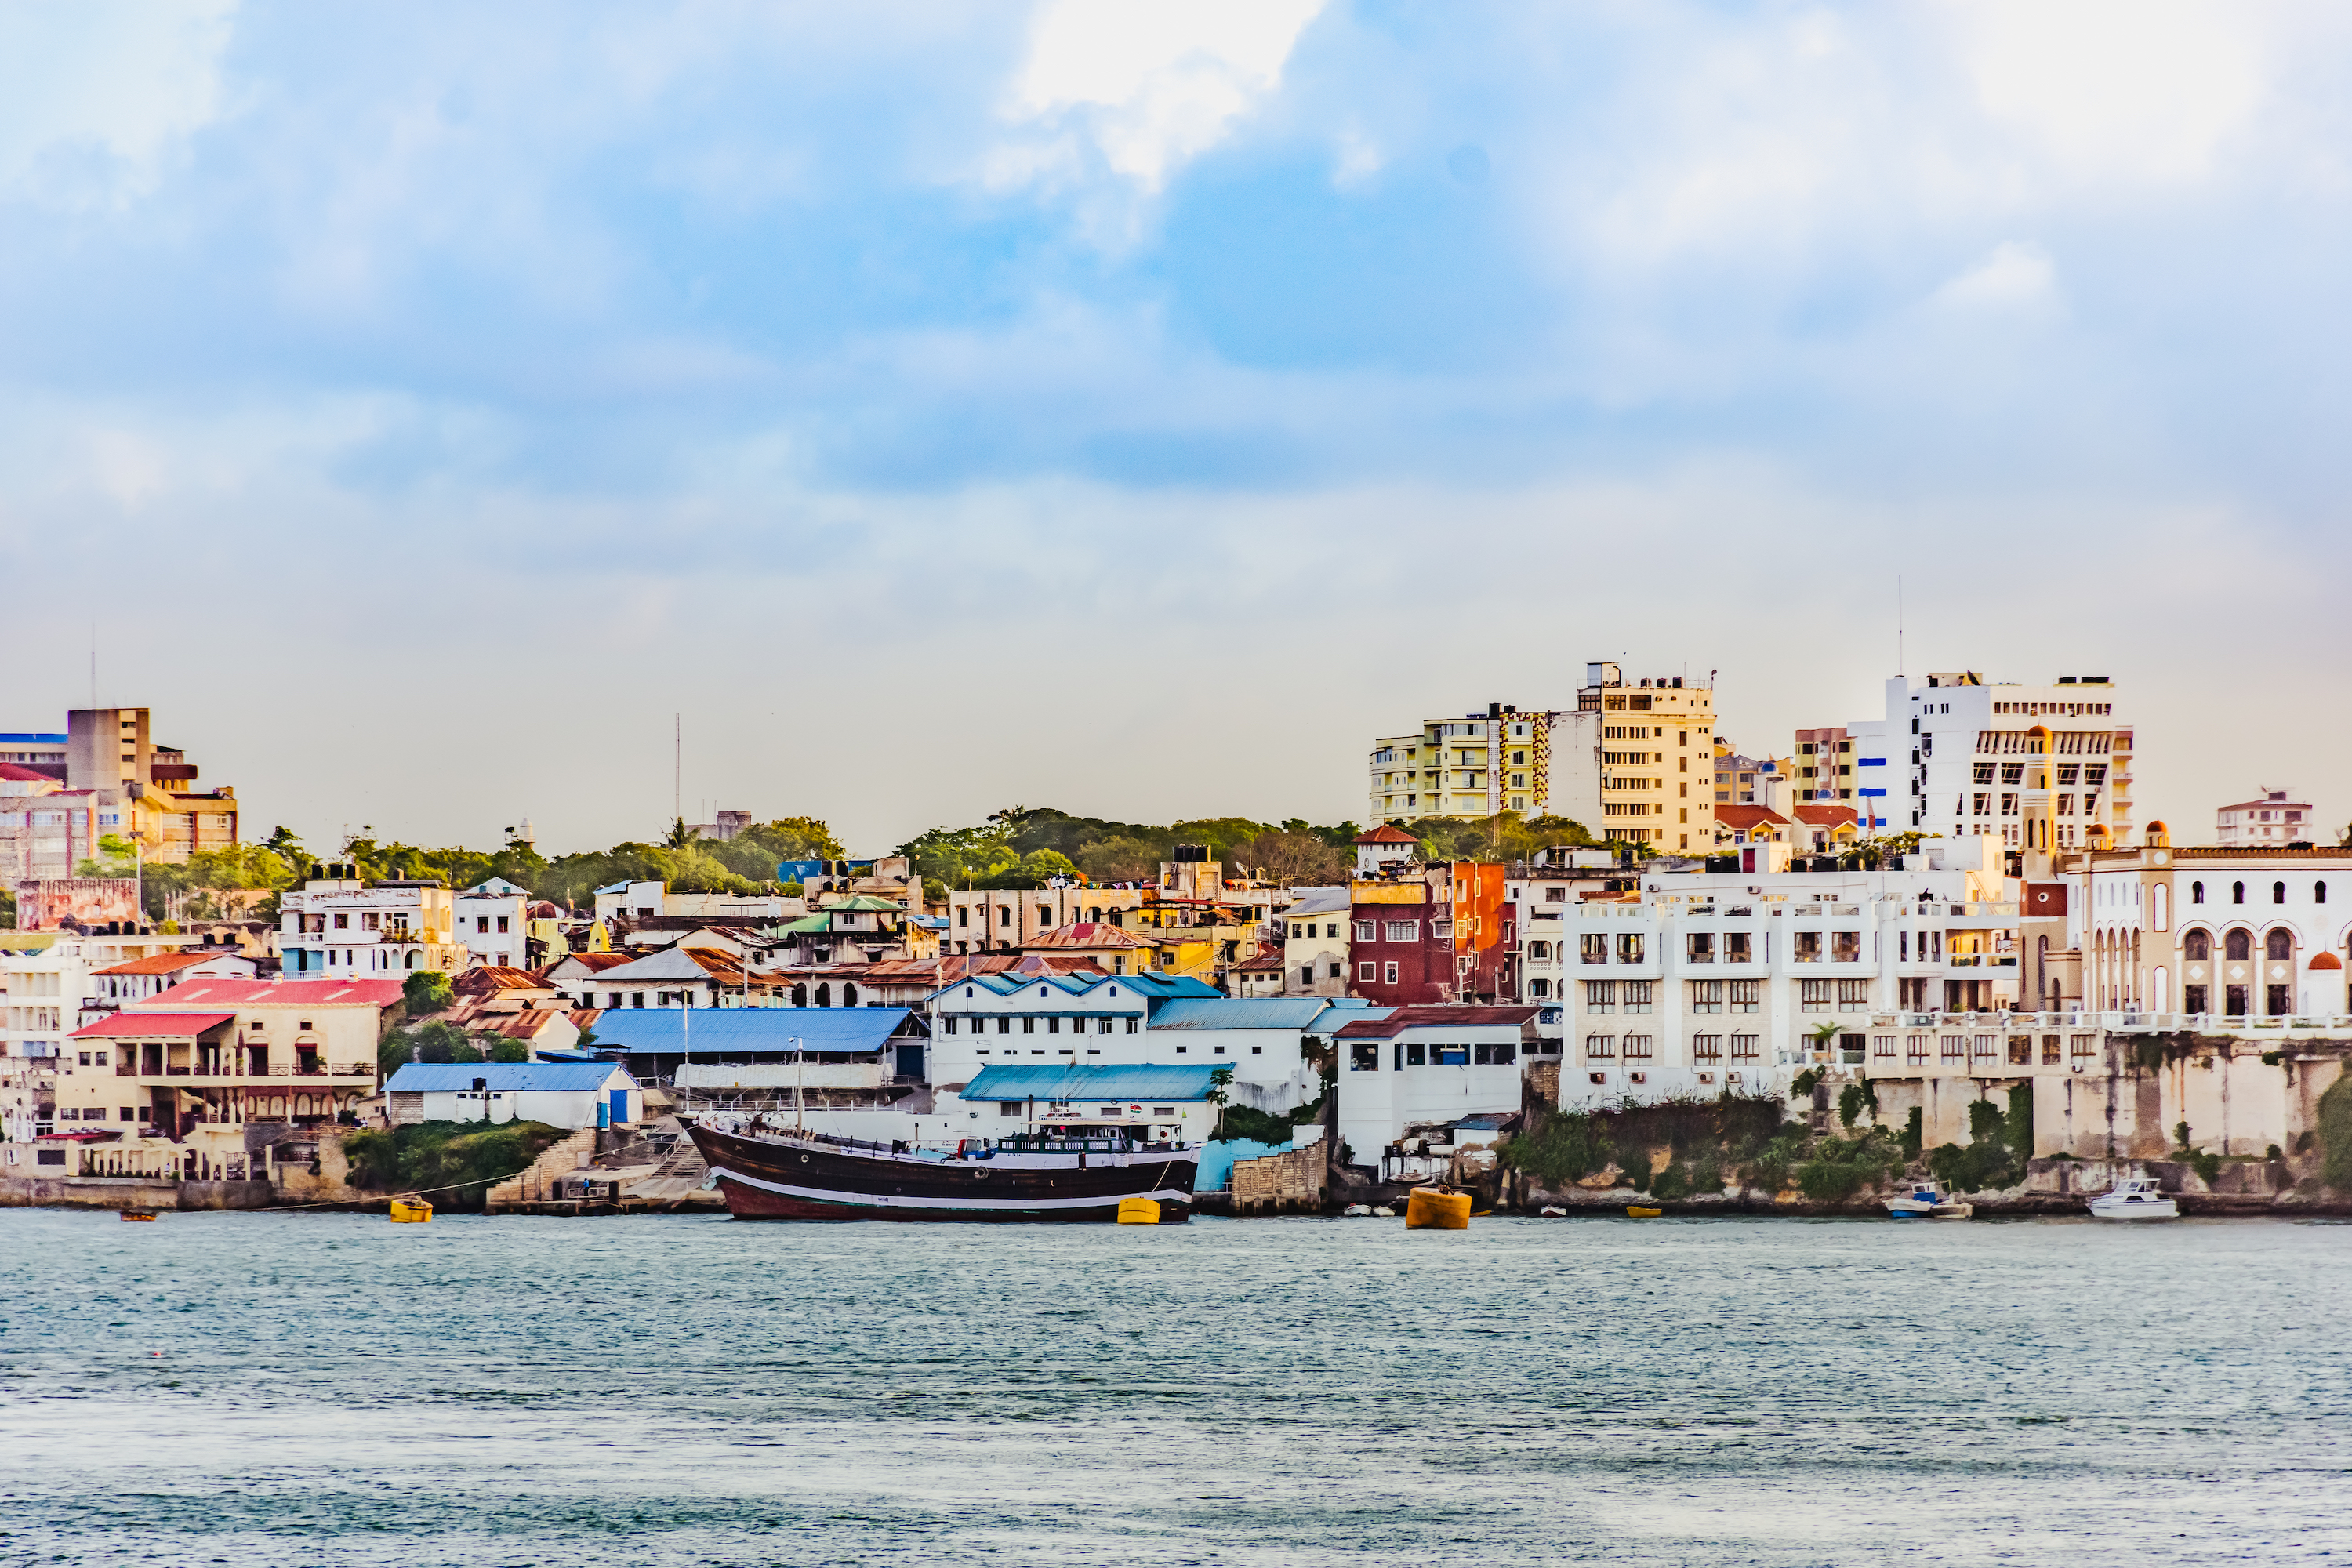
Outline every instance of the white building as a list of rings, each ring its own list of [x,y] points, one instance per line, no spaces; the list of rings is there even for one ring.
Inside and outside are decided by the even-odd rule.
[[[1342,887],[1297,889],[1296,900],[1274,922],[1282,933],[1283,994],[1293,996],[1342,997],[1348,994],[1349,889]]]
[[[1560,1104],[1582,1107],[1731,1093],[1776,1094],[1803,1064],[1862,1059],[1874,1016],[2000,1013],[2015,1009],[2020,997],[2019,910],[2014,886],[2001,876],[1997,840],[1982,837],[1929,847],[1902,868],[1877,871],[1659,873],[1644,875],[1638,902],[1588,902],[1574,910]]]
[[[328,863],[299,888],[280,895],[282,968],[288,978],[397,978],[410,972],[432,971],[453,974],[467,965],[467,949],[455,938],[453,899],[446,884],[436,879],[392,879],[371,883],[361,879],[351,863]]]
[[[2217,844],[2225,847],[2277,847],[2292,843],[2315,841],[2312,804],[2289,800],[2290,791],[2261,786],[2257,798],[2221,807],[2217,812]]]
[[[1355,1164],[1380,1165],[1388,1148],[1414,1125],[1444,1124],[1479,1114],[1515,1115],[1522,1107],[1522,1058],[1536,1040],[1536,1007],[1433,1005],[1370,1010],[1344,1023],[1332,1037],[1338,1051],[1338,1126],[1343,1160]]]
[[[1989,685],[1974,672],[1931,674],[1917,683],[1899,676],[1885,681],[1884,716],[1843,726],[1852,754],[1821,755],[1821,765],[1847,771],[1821,778],[1815,799],[1835,798],[1859,813],[1863,836],[1911,829],[1948,838],[1991,834],[2007,850],[2119,847],[2134,834],[2130,777],[2134,731],[2114,685],[2105,677],[2063,677],[2049,686]],[[1799,771],[1815,760],[1800,754]]]
[[[387,1106],[394,1126],[434,1121],[503,1122],[520,1120],[572,1130],[634,1124],[643,1121],[643,1092],[626,1069],[613,1062],[578,1063],[532,1062],[529,1063],[404,1064],[385,1084]]]
[[[524,889],[502,879],[493,879],[457,895],[454,901],[455,939],[466,946],[472,964],[519,969],[527,967],[525,909],[531,900]]]
[[[603,921],[619,918],[634,921],[662,918],[699,920],[726,919],[780,921],[797,918],[807,911],[806,900],[776,894],[691,893],[668,891],[665,881],[619,882],[593,890],[593,917]]]

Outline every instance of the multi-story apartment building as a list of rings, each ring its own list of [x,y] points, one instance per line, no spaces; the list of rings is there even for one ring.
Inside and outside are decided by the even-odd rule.
[[[69,1041],[74,1030],[117,1009],[123,1003],[109,992],[120,989],[97,976],[133,961],[156,960],[199,946],[204,939],[194,934],[167,935],[134,927],[111,934],[85,935],[69,931],[0,931],[0,1116],[9,1135],[21,1141],[48,1130],[53,1120],[58,1072],[70,1058]]]
[[[1801,1063],[1863,1060],[1872,1016],[1990,1015],[2013,1010],[2019,998],[2018,906],[2001,872],[1997,840],[1983,837],[1933,847],[1900,868],[1877,871],[1652,873],[1631,901],[1589,901],[1573,909],[1562,1104],[1587,1106],[1688,1095],[1779,1092]]]
[[[1509,811],[1534,817],[1550,812],[1553,729],[1563,715],[1553,711],[1522,711],[1510,705],[1492,702],[1486,712],[1426,721],[1418,732],[1376,740],[1370,759],[1369,819],[1374,823],[1427,817],[1486,818]]]
[[[2261,792],[2256,798],[2220,807],[2216,816],[2216,843],[2222,847],[2278,847],[2298,842],[2310,843],[2314,837],[2314,816],[2312,803],[2289,800],[2290,791],[2259,786]]]
[[[1590,663],[1574,714],[1562,715],[1555,734],[1553,814],[1575,818],[1599,837],[1649,845],[1662,854],[1704,853],[1714,845],[1716,725],[1712,689],[1667,676],[1626,682],[1618,663]]]
[[[281,894],[281,955],[287,977],[382,978],[421,970],[456,973],[469,965],[469,952],[455,929],[456,903],[446,884],[436,879],[390,879],[371,883],[358,878],[356,865],[346,862],[320,864],[302,887]]]
[[[525,911],[530,899],[525,889],[502,879],[494,878],[456,896],[453,907],[454,939],[467,947],[471,963],[492,967],[520,969],[531,966],[526,951],[528,933]]]
[[[1282,934],[1283,995],[1339,997],[1349,994],[1351,905],[1348,888],[1315,888],[1297,890],[1297,897],[1274,922]]]
[[[2133,833],[2130,766],[2134,734],[2105,677],[2062,677],[2050,686],[1989,685],[1975,672],[1930,674],[1918,683],[1899,676],[1885,682],[1885,716],[1832,730],[1799,731],[1798,788],[1815,785],[1813,798],[1853,806],[1864,834],[1910,829],[1952,838],[1991,834],[2009,850],[2103,847],[2123,845]]]
[[[1350,884],[1350,994],[1379,1005],[1407,1005],[1463,1001],[1492,1002],[1510,995],[1517,984],[1517,906],[1506,898],[1505,867],[1492,863],[1456,861],[1416,865],[1393,876]]]
[[[1716,805],[1761,805],[1777,813],[1785,812],[1787,789],[1793,769],[1793,759],[1753,758],[1739,753],[1719,739],[1714,763]]]

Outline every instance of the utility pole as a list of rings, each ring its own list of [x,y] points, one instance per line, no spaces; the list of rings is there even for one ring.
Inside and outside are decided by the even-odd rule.
[[[682,713],[674,713],[674,821],[682,822]]]

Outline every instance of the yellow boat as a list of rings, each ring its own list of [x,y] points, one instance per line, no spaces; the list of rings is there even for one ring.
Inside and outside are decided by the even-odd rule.
[[[1414,1187],[1409,1193],[1405,1217],[1406,1228],[1466,1229],[1471,1212],[1472,1199],[1470,1194],[1427,1187]]]
[[[433,1206],[427,1202],[415,1199],[394,1199],[390,1205],[390,1217],[393,1223],[429,1223],[435,1215]]]
[[[152,1223],[156,1218],[156,1214],[150,1210],[126,1209],[118,1212],[120,1220],[126,1223]]]
[[[1156,1225],[1160,1223],[1160,1205],[1154,1199],[1131,1196],[1120,1199],[1117,1213],[1117,1223],[1122,1225]]]
[[[1626,1210],[1627,1216],[1635,1219],[1644,1219],[1659,1217],[1663,1215],[1663,1208],[1649,1206],[1629,1205]]]

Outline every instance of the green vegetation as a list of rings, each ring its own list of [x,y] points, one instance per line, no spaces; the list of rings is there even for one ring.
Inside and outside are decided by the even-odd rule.
[[[1924,1112],[1922,1108],[1915,1107],[1909,1111],[1901,1138],[1901,1146],[1906,1160],[1916,1161],[1923,1152],[1924,1138]]]
[[[1856,1138],[1822,1138],[1807,1152],[1809,1156],[1795,1165],[1792,1174],[1796,1185],[1811,1201],[1825,1205],[1843,1205],[1864,1188],[1883,1181],[1890,1184],[1899,1180],[1906,1162],[1896,1140],[1883,1128],[1872,1128]]]
[[[526,1045],[496,1034],[469,1035],[457,1026],[436,1019],[413,1029],[396,1029],[387,1032],[378,1046],[378,1071],[386,1078],[412,1060],[431,1064],[478,1065],[484,1062],[527,1062],[530,1058]]]
[[[1865,1110],[1874,1121],[1877,1118],[1879,1108],[1874,1083],[1865,1078],[1848,1083],[1841,1091],[1838,1103],[1840,1119],[1844,1127],[1852,1129],[1860,1122]]]
[[[446,973],[436,971],[418,971],[408,973],[403,983],[403,1005],[406,1016],[415,1019],[446,1009],[455,1001],[451,983]]]
[[[1013,806],[999,810],[975,827],[934,827],[899,846],[898,852],[913,858],[921,875],[941,889],[1036,888],[1051,877],[1082,874],[1096,883],[1154,880],[1178,843],[1204,846],[1232,876],[1256,875],[1294,886],[1330,884],[1344,880],[1353,862],[1352,840],[1360,831],[1352,822],[1318,828],[1298,818],[1274,825],[1239,817],[1200,819],[1157,826],[1076,816],[1053,808]]]
[[[1558,1188],[1607,1167],[1615,1157],[1615,1147],[1609,1135],[1607,1113],[1540,1112],[1533,1128],[1506,1141],[1497,1152],[1501,1163],[1522,1172],[1538,1185]]]
[[[1276,1145],[1293,1141],[1297,1128],[1318,1120],[1323,1103],[1320,1099],[1277,1115],[1238,1105],[1226,1105],[1222,1112],[1215,1137],[1221,1140],[1244,1139]]]
[[[1667,1200],[1722,1187],[1727,1175],[1753,1170],[1782,1135],[1782,1107],[1779,1100],[1725,1096],[1710,1100],[1695,1099],[1591,1112],[1538,1111],[1528,1128],[1498,1147],[1498,1160],[1540,1187],[1559,1188],[1607,1169],[1621,1159],[1620,1151],[1641,1151],[1623,1169],[1623,1180],[1636,1189]],[[1663,1146],[1669,1153],[1662,1168],[1654,1165],[1652,1152]],[[1794,1137],[1804,1138],[1802,1128],[1791,1128]]]
[[[425,1192],[436,1208],[456,1212],[480,1212],[487,1186],[520,1172],[565,1133],[542,1122],[513,1121],[494,1126],[446,1121],[352,1132],[343,1142],[352,1185],[365,1191],[387,1194]]]
[[[2341,1192],[2352,1192],[2352,1073],[2342,1076],[2321,1095],[2317,1107],[2316,1140],[2322,1153],[2321,1179],[2324,1184]]]
[[[1928,1165],[1939,1183],[1953,1190],[1969,1193],[2011,1187],[2023,1180],[2032,1149],[2032,1103],[2031,1084],[2019,1084],[2011,1089],[2007,1111],[1989,1100],[1979,1100],[1969,1106],[1970,1143],[1965,1146],[1947,1143],[1927,1153]]]

